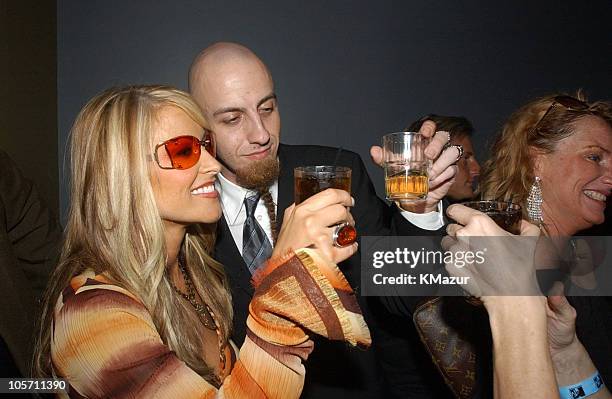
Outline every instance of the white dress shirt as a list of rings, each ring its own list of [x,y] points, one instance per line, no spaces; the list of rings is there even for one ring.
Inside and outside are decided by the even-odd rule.
[[[237,247],[242,256],[244,222],[246,221],[246,209],[244,203],[245,198],[256,194],[256,192],[251,190],[246,189],[228,180],[221,174],[219,174],[215,186],[219,193],[223,214]],[[262,199],[257,204],[254,214],[257,221],[263,229],[272,245],[272,238],[270,222],[267,210]],[[276,208],[278,196],[278,183],[276,180],[269,190],[271,194]]]
[[[407,211],[401,210],[401,215],[408,221],[414,225],[422,229],[427,230],[437,230],[444,226],[443,209],[442,201],[438,201],[437,211],[434,211],[426,213],[415,213]]]
[[[246,210],[244,204],[244,199],[248,196],[254,195],[256,191],[248,190],[230,181],[221,174],[219,174],[215,186],[219,194],[224,217],[227,223],[237,247],[242,256],[243,232],[244,225],[246,218]],[[442,200],[438,205],[438,211],[421,214],[407,211],[401,211],[401,215],[408,221],[418,227],[425,230],[436,230],[440,228],[444,225],[442,207]],[[264,202],[259,200],[254,214],[257,221],[265,232],[272,245],[272,238],[270,221]],[[278,181],[275,181],[269,190],[271,194],[276,208],[278,201]]]

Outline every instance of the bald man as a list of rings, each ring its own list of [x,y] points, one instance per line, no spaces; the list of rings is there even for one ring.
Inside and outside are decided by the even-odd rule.
[[[230,282],[234,307],[234,339],[239,345],[245,338],[247,309],[254,291],[250,283],[251,274],[243,259],[243,238],[244,226],[247,219],[246,199],[263,192],[255,207],[254,216],[270,243],[274,243],[274,231],[281,226],[284,210],[293,203],[293,169],[297,166],[334,164],[338,152],[336,148],[317,146],[293,146],[280,144],[280,118],[273,80],[266,65],[249,49],[236,43],[217,43],[204,50],[195,58],[189,73],[189,85],[191,93],[201,108],[217,140],[217,157],[223,166],[217,187],[219,192],[224,216],[219,222],[215,258],[223,263]],[[424,235],[424,229],[435,231],[443,226],[439,200],[445,195],[453,181],[456,168],[452,165],[458,155],[455,149],[447,150],[439,157],[442,147],[448,140],[448,133],[435,131],[435,125],[431,123],[423,126],[422,133],[434,137],[428,150],[432,158],[437,158],[432,169],[435,178],[431,182],[432,190],[420,213],[412,213],[387,204],[378,198],[360,157],[351,151],[342,151],[336,164],[352,168],[352,193],[356,204],[351,210],[359,235],[387,235],[393,233],[405,235]],[[303,397],[322,398],[362,398],[385,397],[373,351],[351,350],[340,344],[319,340],[307,364],[306,380]],[[358,254],[339,265],[349,282],[358,292],[360,283],[360,262]],[[375,339],[378,327],[384,320],[378,320],[370,306],[381,306],[370,298],[359,297],[360,305]],[[409,306],[403,302],[393,304],[399,313],[409,313]],[[380,164],[381,152],[380,147],[373,147],[371,153],[374,160]],[[415,374],[420,366],[414,363]]]

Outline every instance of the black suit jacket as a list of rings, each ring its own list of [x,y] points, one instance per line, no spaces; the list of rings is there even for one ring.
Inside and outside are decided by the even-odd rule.
[[[313,398],[368,398],[387,397],[381,364],[377,360],[377,351],[371,349],[366,351],[350,348],[345,344],[315,338],[315,350],[306,363],[306,382],[302,397]],[[357,230],[361,236],[394,234],[409,235],[424,234],[421,230],[406,222],[396,209],[389,206],[377,196],[360,156],[347,150],[340,152],[337,166],[349,166],[352,170],[351,192],[356,201],[351,211],[356,223]],[[360,284],[360,254],[356,255],[338,265],[356,292],[365,318],[371,330],[374,344],[381,343],[385,353],[394,350],[393,342],[399,345],[416,345],[420,347],[410,319],[401,319],[402,325],[396,325],[397,319],[387,311],[387,307],[399,307],[394,313],[407,311],[413,299],[385,302],[380,302],[378,298],[359,296]],[[225,270],[230,282],[234,310],[233,339],[239,346],[244,341],[249,304],[254,292],[250,280],[251,276],[234,242],[224,217],[218,224],[215,258],[225,265]],[[297,146],[280,144],[278,153],[281,171],[278,181],[278,203],[277,212],[278,226],[282,224],[284,210],[293,203],[293,169],[298,166],[334,164],[338,149],[329,147],[317,146]],[[424,385],[428,383],[420,376],[421,365],[410,359],[401,359],[402,380],[407,372],[407,384],[415,387],[415,392],[426,392],[421,397],[425,398],[434,397]],[[390,324],[394,324],[394,329],[400,329],[401,335],[384,332]],[[409,357],[413,355],[413,348],[407,348]],[[442,381],[434,375],[435,385]],[[415,356],[419,361],[428,358]],[[396,336],[401,336],[400,341],[394,341]],[[392,361],[391,368],[396,368]],[[410,342],[406,343],[407,335]]]
[[[7,154],[0,150],[0,289],[2,296],[0,303],[0,335],[22,375],[29,376],[29,366],[33,352],[33,333],[36,326],[40,307],[38,301],[44,290],[50,273],[55,264],[57,250],[61,237],[59,225],[39,196],[31,181],[25,178]],[[2,373],[10,374],[10,368],[6,366],[10,359],[0,359]]]

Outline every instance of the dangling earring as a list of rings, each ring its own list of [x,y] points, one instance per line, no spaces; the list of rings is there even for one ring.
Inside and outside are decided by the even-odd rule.
[[[536,176],[534,182],[529,190],[529,194],[527,200],[527,209],[528,215],[531,221],[539,226],[543,223],[541,206],[542,204],[542,198],[541,181],[540,177]]]

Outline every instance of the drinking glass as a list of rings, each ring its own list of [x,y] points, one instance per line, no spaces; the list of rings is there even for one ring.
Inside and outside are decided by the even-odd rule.
[[[397,132],[385,135],[382,142],[383,154],[383,165],[385,177],[386,198],[391,201],[416,202],[424,200],[428,196],[429,186],[428,169],[431,164],[423,152],[431,140],[416,132]]]
[[[522,214],[521,206],[515,203],[489,200],[482,200],[478,201],[470,201],[462,203],[461,204],[470,208],[483,212],[493,220],[500,227],[511,234],[520,235],[520,222]],[[481,300],[468,294],[466,301],[471,304],[476,306],[480,306],[483,304]]]
[[[506,231],[516,235],[520,234],[520,222],[522,215],[522,210],[520,205],[509,202],[486,200],[482,200],[480,201],[472,201],[461,203],[465,206],[480,211],[484,213],[496,222],[497,225]]]
[[[329,188],[340,189],[350,193],[351,183],[351,169],[347,167],[335,166],[308,166],[296,167],[294,170],[294,200],[296,205],[302,202],[313,195]],[[341,247],[352,244],[356,240],[357,234],[356,229],[346,222],[335,226],[333,237],[334,245]]]

